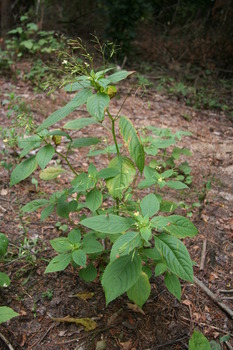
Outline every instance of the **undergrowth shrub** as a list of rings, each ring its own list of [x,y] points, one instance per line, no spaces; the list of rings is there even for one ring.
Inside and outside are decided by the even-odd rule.
[[[11,175],[10,186],[15,185],[30,176],[37,168],[41,168],[40,175],[41,180],[52,180],[68,170],[74,175],[68,187],[51,195],[49,199],[38,198],[25,205],[21,210],[25,213],[31,213],[42,207],[41,220],[45,220],[55,210],[58,216],[67,220],[71,228],[67,236],[55,238],[49,242],[57,254],[48,264],[45,273],[61,271],[71,264],[78,269],[80,278],[88,282],[99,277],[104,290],[107,304],[126,292],[129,299],[141,307],[149,297],[151,289],[150,280],[152,273],[156,276],[164,275],[164,282],[169,291],[180,301],[181,289],[179,278],[193,283],[193,263],[182,240],[187,237],[194,237],[197,233],[197,228],[185,217],[173,213],[178,205],[162,196],[162,189],[170,188],[183,191],[188,190],[188,185],[191,181],[190,170],[186,164],[179,163],[180,156],[190,154],[187,149],[176,147],[170,153],[165,150],[169,147],[176,145],[177,140],[188,133],[179,131],[174,134],[170,131],[149,127],[150,133],[146,133],[141,137],[129,117],[121,114],[121,108],[116,115],[111,110],[110,101],[118,94],[116,85],[134,73],[124,70],[113,72],[113,68],[93,69],[93,58],[79,41],[76,45],[83,51],[84,60],[75,62],[67,57],[63,62],[68,73],[70,82],[63,84],[66,92],[74,94],[70,102],[50,115],[43,123],[36,128],[30,137],[22,138],[18,144],[22,150],[20,154],[22,160],[14,169]],[[73,148],[90,147],[89,157],[106,156],[107,166],[96,166],[95,162],[90,162],[88,170],[79,172],[71,155]],[[73,138],[73,132],[92,125],[102,126],[103,133],[101,140],[98,136]],[[69,121],[61,128],[54,128],[55,125],[81,106],[84,106],[89,114],[87,118],[79,118]],[[58,155],[67,166],[51,166],[50,162],[54,155]],[[59,146],[63,140],[66,150],[61,152]],[[110,134],[112,141],[107,143]]]

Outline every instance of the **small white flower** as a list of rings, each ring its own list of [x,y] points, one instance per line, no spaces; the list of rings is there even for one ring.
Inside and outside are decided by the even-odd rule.
[[[6,288],[7,286],[6,282],[5,284],[4,282],[3,287]]]
[[[63,60],[62,63],[63,65],[67,65],[68,61],[67,60]]]

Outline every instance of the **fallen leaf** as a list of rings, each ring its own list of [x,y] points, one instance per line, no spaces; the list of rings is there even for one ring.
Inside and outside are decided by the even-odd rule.
[[[96,345],[96,349],[94,350],[102,350],[106,349],[106,342],[103,340],[99,341],[98,341]]]
[[[89,331],[93,330],[97,327],[97,323],[93,320],[89,318],[72,318],[68,316],[61,318],[52,318],[54,321],[59,322],[75,323],[78,327],[78,325],[82,325],[83,326],[85,331]]]
[[[6,196],[8,194],[8,190],[6,189],[2,189],[1,192],[1,196]]]
[[[194,304],[190,301],[191,300],[185,299],[186,300],[182,301],[182,305],[183,304],[187,306],[190,306]]]
[[[135,312],[140,313],[144,315],[145,315],[144,311],[137,305],[136,304],[128,303],[127,304],[128,308]]]
[[[74,295],[74,296],[79,298],[83,300],[87,300],[92,298],[94,295],[94,293],[92,292],[81,292]]]
[[[119,309],[118,311],[114,313],[109,317],[107,322],[107,326],[109,326],[114,323],[117,319],[122,310],[123,309]]]

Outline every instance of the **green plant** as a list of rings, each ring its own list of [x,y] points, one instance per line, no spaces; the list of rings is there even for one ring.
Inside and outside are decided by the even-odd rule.
[[[230,336],[228,335],[226,335],[222,337],[220,337],[219,342],[213,340],[209,342],[207,338],[200,332],[198,331],[194,331],[191,338],[190,337],[189,346],[189,350],[220,350],[222,349],[221,344],[229,340]]]
[[[165,274],[165,284],[170,292],[179,300],[181,299],[181,289],[179,278],[191,282],[193,281],[193,263],[181,238],[194,237],[197,233],[197,229],[187,218],[177,215],[166,215],[162,213],[171,213],[175,203],[164,200],[159,190],[166,187],[184,190],[189,188],[172,167],[179,154],[187,154],[187,151],[177,148],[172,157],[164,157],[161,169],[156,162],[147,164],[146,154],[156,156],[159,150],[172,145],[182,136],[183,132],[172,135],[170,131],[159,130],[160,136],[169,135],[163,139],[156,137],[158,130],[150,129],[155,136],[149,136],[142,141],[132,122],[128,117],[120,115],[120,111],[114,116],[111,111],[110,100],[114,98],[117,92],[116,84],[134,73],[123,70],[112,73],[110,67],[97,72],[93,68],[93,59],[81,45],[88,62],[77,62],[75,66],[66,62],[67,67],[71,67],[71,76],[75,76],[72,82],[65,86],[65,92],[77,92],[69,103],[49,116],[35,131],[33,135],[19,142],[19,146],[23,148],[21,158],[33,149],[38,149],[37,154],[27,158],[15,167],[11,175],[11,187],[30,176],[40,166],[40,179],[51,180],[56,178],[68,169],[74,175],[69,188],[53,193],[50,199],[38,198],[25,205],[21,210],[25,213],[31,213],[38,209],[43,208],[40,219],[45,220],[54,210],[61,217],[68,220],[71,229],[67,236],[56,238],[50,241],[53,248],[58,254],[48,264],[45,273],[63,271],[70,263],[79,269],[79,276],[86,281],[93,281],[97,276],[99,271],[101,282],[105,292],[107,304],[127,291],[129,299],[142,306],[150,295],[150,278],[154,270],[155,276]],[[103,128],[103,147],[93,154],[102,154],[107,156],[108,165],[99,170],[92,161],[87,170],[79,173],[69,157],[69,153],[73,148],[90,147],[101,143],[101,139],[95,136],[73,139],[70,132],[95,124]],[[62,129],[48,129],[63,119],[81,105],[85,105],[90,117],[74,119],[66,123]],[[60,166],[53,167],[48,164],[56,153],[66,162],[66,170]],[[67,152],[61,153],[56,149],[62,138],[66,138]],[[119,137],[126,146],[121,148],[118,142]],[[106,143],[111,136],[113,144]],[[119,136],[116,132],[117,124],[119,128]]]
[[[14,317],[18,316],[18,312],[17,314],[15,311],[8,307],[4,306],[0,306],[0,323],[6,322],[7,321]],[[0,259],[1,261],[7,252],[9,241],[8,243],[8,238],[2,233],[0,233]],[[6,273],[2,272],[0,272],[0,287],[6,288],[7,287],[10,285],[10,279]]]

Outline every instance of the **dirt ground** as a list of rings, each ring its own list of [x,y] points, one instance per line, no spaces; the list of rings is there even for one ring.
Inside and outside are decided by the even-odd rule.
[[[9,260],[5,265],[1,264],[1,270],[7,272],[11,279],[11,284],[8,289],[0,290],[0,303],[11,307],[21,315],[0,326],[0,331],[11,344],[12,348],[0,339],[0,349],[51,350],[95,350],[109,349],[138,350],[179,350],[188,349],[189,338],[195,328],[200,331],[211,341],[227,334],[232,335],[227,344],[222,345],[222,349],[233,349],[233,323],[228,314],[224,311],[196,284],[182,282],[182,299],[180,304],[166,289],[162,278],[151,278],[152,288],[151,295],[142,310],[134,308],[125,295],[105,306],[104,294],[99,282],[85,283],[79,279],[77,272],[69,266],[64,272],[44,275],[44,271],[48,261],[55,255],[48,241],[63,234],[56,225],[58,218],[54,215],[44,222],[39,221],[39,212],[28,215],[19,215],[19,207],[38,197],[68,185],[67,179],[64,174],[56,182],[42,183],[39,179],[38,174],[34,175],[39,182],[37,190],[30,178],[13,187],[9,187],[9,173],[4,167],[0,167],[0,231],[7,235],[11,244],[9,248]],[[186,239],[185,243],[195,264],[194,275],[232,310],[233,304],[233,213],[232,209],[233,199],[233,141],[232,122],[221,112],[197,110],[184,106],[181,102],[169,99],[153,91],[147,97],[138,91],[131,93],[121,112],[131,118],[137,129],[148,125],[192,132],[192,136],[183,138],[179,145],[187,147],[192,151],[192,156],[187,159],[192,167],[193,182],[188,193],[183,199],[188,203],[196,202],[206,182],[211,180],[211,189],[207,192],[200,208],[194,210],[191,220],[199,228],[199,235],[192,239]],[[30,107],[38,124],[71,97],[62,92],[56,92],[50,96],[40,93],[35,93],[30,85],[21,81],[14,83],[7,79],[1,78],[1,101],[13,89]],[[97,328],[90,332],[85,332],[84,328],[75,324],[54,322],[53,317],[67,317],[89,317],[97,322]],[[73,154],[72,162],[77,169],[87,168],[90,160],[83,149]],[[130,78],[126,85],[120,90],[119,99],[111,102],[113,113],[118,111],[127,93],[131,82]],[[88,127],[78,132],[78,136],[85,135],[91,136],[101,135],[101,128]],[[10,125],[10,120],[6,117],[7,107],[2,105],[0,116],[0,125],[6,127]],[[84,300],[74,296],[80,292],[93,292],[92,298]],[[85,116],[85,111],[81,108],[70,117]],[[30,244],[29,249],[22,249],[20,255],[17,247]],[[7,156],[15,162],[15,156],[12,152]],[[97,158],[97,166],[104,160]],[[202,249],[206,243],[206,252]],[[1,139],[0,148],[4,147]],[[4,159],[4,151],[0,155]],[[33,241],[37,240],[37,244],[33,245]],[[171,190],[171,197],[175,195]]]

